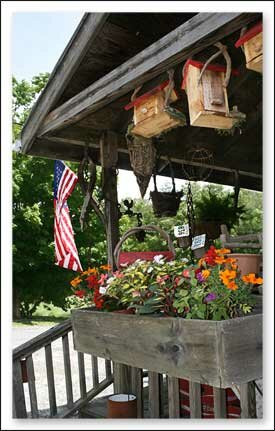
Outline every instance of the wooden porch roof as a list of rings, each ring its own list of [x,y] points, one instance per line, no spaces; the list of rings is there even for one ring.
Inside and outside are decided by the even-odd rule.
[[[142,84],[141,94],[167,79],[167,70],[172,67],[175,69],[175,81],[176,89],[180,97],[177,103],[188,119],[188,109],[186,93],[181,90],[182,68],[187,58],[204,61],[217,50],[212,46],[217,40],[227,45],[233,67],[239,70],[239,76],[232,76],[228,87],[229,107],[237,105],[239,110],[247,115],[247,119],[241,134],[237,132],[232,136],[220,135],[213,129],[186,126],[175,129],[164,135],[162,140],[156,140],[156,146],[160,155],[164,157],[169,156],[172,161],[176,178],[186,178],[182,165],[191,163],[187,152],[195,146],[207,147],[213,154],[215,168],[207,181],[231,185],[235,185],[235,171],[239,172],[240,186],[249,189],[262,190],[262,76],[246,68],[244,55],[241,49],[235,48],[234,44],[239,37],[241,28],[246,25],[251,26],[261,19],[261,14],[251,13],[176,13],[123,13],[99,14],[86,13],[83,18],[55,67],[45,88],[35,105],[22,131],[22,151],[26,154],[47,158],[80,161],[84,155],[83,147],[88,144],[90,153],[96,163],[100,164],[99,141],[103,131],[112,130],[118,134],[119,146],[118,168],[131,170],[125,136],[127,127],[132,118],[133,110],[125,111],[124,106],[129,103],[132,92],[138,86]],[[168,166],[162,170],[161,175],[169,175]]]

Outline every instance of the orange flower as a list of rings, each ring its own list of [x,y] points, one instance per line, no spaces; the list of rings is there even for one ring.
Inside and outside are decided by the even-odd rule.
[[[205,262],[206,261],[202,258],[200,258],[198,262],[198,265],[199,267],[204,266]]]
[[[235,270],[238,268],[236,264],[232,263],[231,266],[232,269]]]
[[[108,271],[111,270],[111,266],[107,264],[106,265],[102,265],[101,264],[100,269]]]
[[[234,263],[236,263],[236,259],[234,258],[226,258],[226,263],[236,264]]]
[[[221,271],[219,272],[220,278],[222,281],[224,285],[228,286],[228,285],[230,281],[235,279],[237,274],[236,271],[232,270],[232,271],[227,269],[223,271]]]
[[[79,276],[77,277],[70,282],[71,286],[75,287],[80,283],[81,283],[82,280]]]
[[[256,278],[255,274],[254,273],[250,273],[248,274],[243,276],[242,279],[245,283],[260,284],[264,283],[263,282],[263,279],[260,277]]]
[[[217,256],[215,259],[215,263],[220,264],[226,263],[226,259],[222,256]]]
[[[208,270],[202,270],[202,272],[201,272],[204,279],[207,279],[209,277],[210,273],[210,271]]]
[[[233,290],[237,290],[238,288],[237,284],[233,281],[229,281],[231,282],[228,282],[226,286],[227,286],[228,289]]]
[[[222,255],[231,253],[231,250],[229,249],[224,248],[220,249],[217,249],[216,252],[217,254]]]

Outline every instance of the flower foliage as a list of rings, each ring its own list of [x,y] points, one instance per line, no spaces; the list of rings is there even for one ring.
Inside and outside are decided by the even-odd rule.
[[[105,267],[89,269],[73,280],[71,284],[77,296],[90,299],[97,309],[102,309],[107,311],[120,310],[131,310],[138,314],[148,314],[157,313],[168,316],[176,316],[191,319],[222,320],[241,316],[252,311],[254,303],[251,287],[255,284],[262,284],[263,280],[254,274],[241,275],[235,260],[229,256],[230,250],[226,249],[216,249],[212,246],[196,264],[189,262],[185,259],[168,262],[161,256],[156,256],[153,261],[146,261],[138,260],[133,264],[112,273]]]

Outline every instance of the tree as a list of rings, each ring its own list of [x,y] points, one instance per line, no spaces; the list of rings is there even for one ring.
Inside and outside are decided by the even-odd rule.
[[[57,267],[54,262],[53,223],[53,177],[54,161],[41,158],[26,156],[14,151],[13,156],[13,302],[14,318],[31,316],[40,302],[51,302],[55,305],[65,308],[65,298],[71,294],[69,280],[74,276],[74,272]],[[90,264],[105,263],[105,246],[106,248],[104,229],[94,213],[89,216],[87,229],[81,232],[78,219],[83,199],[78,184],[72,195],[68,200],[72,223],[76,236],[76,242],[82,264],[85,268]],[[13,77],[13,140],[17,139],[33,103],[48,80],[48,74],[40,74],[32,79],[30,83],[24,80],[18,81]],[[76,164],[70,163],[69,166],[76,172]]]

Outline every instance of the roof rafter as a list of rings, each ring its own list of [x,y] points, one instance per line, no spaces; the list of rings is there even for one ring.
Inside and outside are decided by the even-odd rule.
[[[196,53],[237,30],[248,23],[257,19],[260,15],[256,13],[200,13],[195,16],[150,46],[103,77],[50,113],[39,131],[39,137],[49,132],[76,122],[91,113],[96,111],[121,96],[127,93],[137,86],[146,82],[186,59],[187,57]],[[22,135],[23,151],[26,152],[27,148]]]

